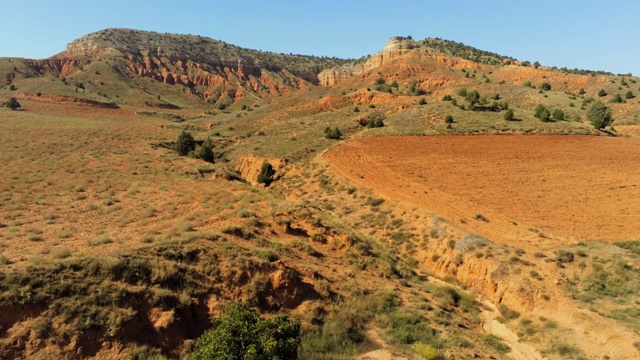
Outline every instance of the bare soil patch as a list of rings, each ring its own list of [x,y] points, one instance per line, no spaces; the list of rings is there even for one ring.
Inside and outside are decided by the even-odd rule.
[[[381,137],[352,140],[328,151],[325,156],[341,173],[387,196],[409,201],[493,240],[509,242],[518,240],[534,245],[595,240],[614,241],[637,237],[640,231],[640,168],[637,164],[637,157],[640,152],[640,143],[637,139],[581,136],[439,136],[435,137]]]

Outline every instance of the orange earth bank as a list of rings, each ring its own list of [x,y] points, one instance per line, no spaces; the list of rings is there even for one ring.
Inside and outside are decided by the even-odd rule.
[[[497,241],[556,245],[562,242],[591,241],[598,240],[613,241],[637,238],[640,233],[640,166],[637,159],[640,154],[640,140],[624,138],[572,136],[495,136],[386,137],[366,138],[349,141],[328,151],[325,155],[342,174],[377,191],[386,196],[409,201],[455,223]]]

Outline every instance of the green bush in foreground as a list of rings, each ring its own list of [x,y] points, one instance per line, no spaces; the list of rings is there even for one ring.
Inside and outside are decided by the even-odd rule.
[[[244,303],[231,302],[227,305],[225,314],[220,317],[212,319],[215,329],[204,334],[197,340],[194,359],[212,360],[279,359],[297,359],[300,342],[300,334],[301,326],[299,321],[290,319],[288,315],[280,315],[272,319],[263,319],[256,309],[251,309]]]

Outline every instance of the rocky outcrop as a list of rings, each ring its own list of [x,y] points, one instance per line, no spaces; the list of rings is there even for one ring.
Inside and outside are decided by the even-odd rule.
[[[119,107],[117,104],[113,103],[102,102],[93,100],[73,97],[61,95],[53,94],[42,94],[38,95],[22,93],[18,93],[15,97],[19,99],[29,99],[42,101],[54,103],[70,103],[78,105],[93,107],[118,109]]]
[[[65,59],[51,58],[49,59],[41,60],[23,59],[23,63],[38,73],[45,76],[53,74],[63,77],[67,76],[74,71],[87,65],[89,61],[73,59]]]
[[[356,64],[349,64],[334,68],[325,70],[318,74],[318,79],[321,86],[332,86],[348,78],[376,68],[390,61],[400,57],[408,53],[419,46],[410,38],[395,36],[389,40],[381,51],[368,58],[364,63]]]

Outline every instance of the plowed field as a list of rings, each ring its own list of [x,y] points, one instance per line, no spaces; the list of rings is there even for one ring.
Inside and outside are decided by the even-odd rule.
[[[340,173],[362,184],[372,188],[383,196],[411,202],[463,227],[499,241],[519,240],[528,243],[549,243],[597,240],[614,241],[640,237],[640,142],[636,139],[577,136],[428,136],[424,137],[381,137],[352,140],[328,151],[325,156]]]

